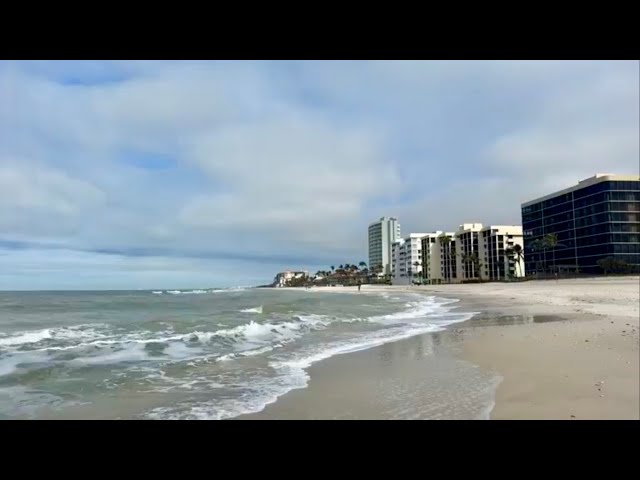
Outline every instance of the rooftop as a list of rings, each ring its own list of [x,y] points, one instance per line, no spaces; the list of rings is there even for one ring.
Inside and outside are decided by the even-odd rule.
[[[523,203],[520,206],[525,207],[552,198],[602,182],[607,181],[640,181],[640,175],[622,175],[606,173],[596,173],[594,176],[581,180],[575,185]]]
[[[386,221],[394,221],[398,222],[398,219],[395,217],[390,217],[382,216],[384,217],[380,217],[380,219],[369,224],[369,226],[372,226],[380,223]]]

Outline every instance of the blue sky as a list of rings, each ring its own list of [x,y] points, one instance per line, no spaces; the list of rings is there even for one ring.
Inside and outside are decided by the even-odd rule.
[[[0,289],[115,288],[188,288],[265,283],[284,268],[317,268],[366,260],[366,225],[384,214],[399,216],[403,232],[453,229],[462,222],[520,223],[520,203],[600,172],[638,173],[639,158],[639,65],[637,61],[303,61],[216,62],[196,61],[0,61]]]

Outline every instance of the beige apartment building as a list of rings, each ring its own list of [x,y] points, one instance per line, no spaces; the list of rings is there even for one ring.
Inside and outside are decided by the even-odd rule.
[[[461,282],[473,280],[498,281],[524,276],[524,259],[513,252],[514,247],[518,244],[523,251],[523,237],[522,226],[515,225],[507,226],[497,226],[493,225],[484,227],[481,223],[467,223],[461,225],[455,234],[457,251],[456,281]]]
[[[456,241],[454,232],[448,232],[436,231],[436,232],[425,234],[421,239],[422,246],[421,250],[422,256],[422,282],[428,284],[451,283],[455,282],[457,277]]]
[[[521,226],[515,225],[484,226],[479,223],[466,223],[459,226],[456,232],[415,233],[392,244],[392,261],[391,268],[393,284],[406,285],[419,281],[426,284],[457,283],[480,280],[487,281],[501,281],[525,276],[525,268],[523,254],[518,255],[514,250],[517,244],[523,250],[523,232]]]
[[[455,234],[458,260],[456,268],[457,280],[461,282],[479,278],[476,265],[471,260],[475,254],[482,264],[484,260],[480,253],[480,233],[484,226],[479,223],[466,223],[459,226]]]
[[[522,226],[489,226],[482,229],[480,233],[480,255],[483,260],[483,269],[482,278],[485,280],[496,281],[525,276],[524,251],[523,231]],[[514,250],[518,245],[521,253],[519,256]]]

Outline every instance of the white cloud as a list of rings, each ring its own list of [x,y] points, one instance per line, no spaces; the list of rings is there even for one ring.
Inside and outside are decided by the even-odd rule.
[[[519,223],[521,202],[602,171],[638,172],[638,62],[397,62],[54,62],[0,63],[0,236],[37,242],[52,242],[82,249],[167,249],[179,254],[240,252],[259,256],[292,255],[353,261],[352,257],[366,257],[366,225],[383,214],[399,215],[404,232],[455,227],[465,221]],[[156,170],[128,160],[140,156],[165,158],[167,166]]]
[[[385,188],[392,190],[398,188],[399,180],[393,165],[384,161],[383,144],[369,132],[356,129],[341,129],[310,115],[288,114],[271,120],[223,129],[209,136],[198,139],[189,158],[206,173],[223,184],[224,193],[199,196],[185,206],[181,218],[185,224],[204,227],[252,230],[262,233],[268,229],[279,238],[294,235],[297,241],[320,239],[329,247],[335,240],[344,241],[340,230],[357,217],[365,203],[372,198],[385,195]]]
[[[63,172],[38,164],[24,162],[7,161],[0,159],[0,233],[5,234],[27,233],[64,232],[68,234],[83,220],[82,215],[90,214],[92,210],[101,207],[106,202],[106,196],[102,191],[86,181],[74,178]]]

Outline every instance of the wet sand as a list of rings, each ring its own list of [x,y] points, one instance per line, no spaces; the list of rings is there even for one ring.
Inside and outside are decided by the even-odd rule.
[[[255,419],[447,419],[487,418],[492,405],[495,388],[500,379],[491,372],[486,372],[471,363],[456,357],[453,353],[461,341],[461,335],[455,331],[444,331],[414,337],[361,351],[332,357],[311,366],[308,370],[310,380],[307,388],[294,390],[288,393],[259,413],[237,417],[242,420]]]
[[[484,418],[503,419],[639,419],[640,415],[639,324],[640,280],[637,276],[578,280],[536,281],[513,284],[449,285],[422,287],[363,287],[363,292],[407,290],[460,299],[459,310],[478,312],[470,321],[451,326],[444,332],[427,334],[363,351],[332,357],[309,368],[310,381],[307,388],[289,392],[260,413],[238,417],[244,419],[371,419]],[[473,406],[485,404],[486,412]],[[494,407],[490,402],[496,386]],[[335,287],[331,291],[352,291]]]

